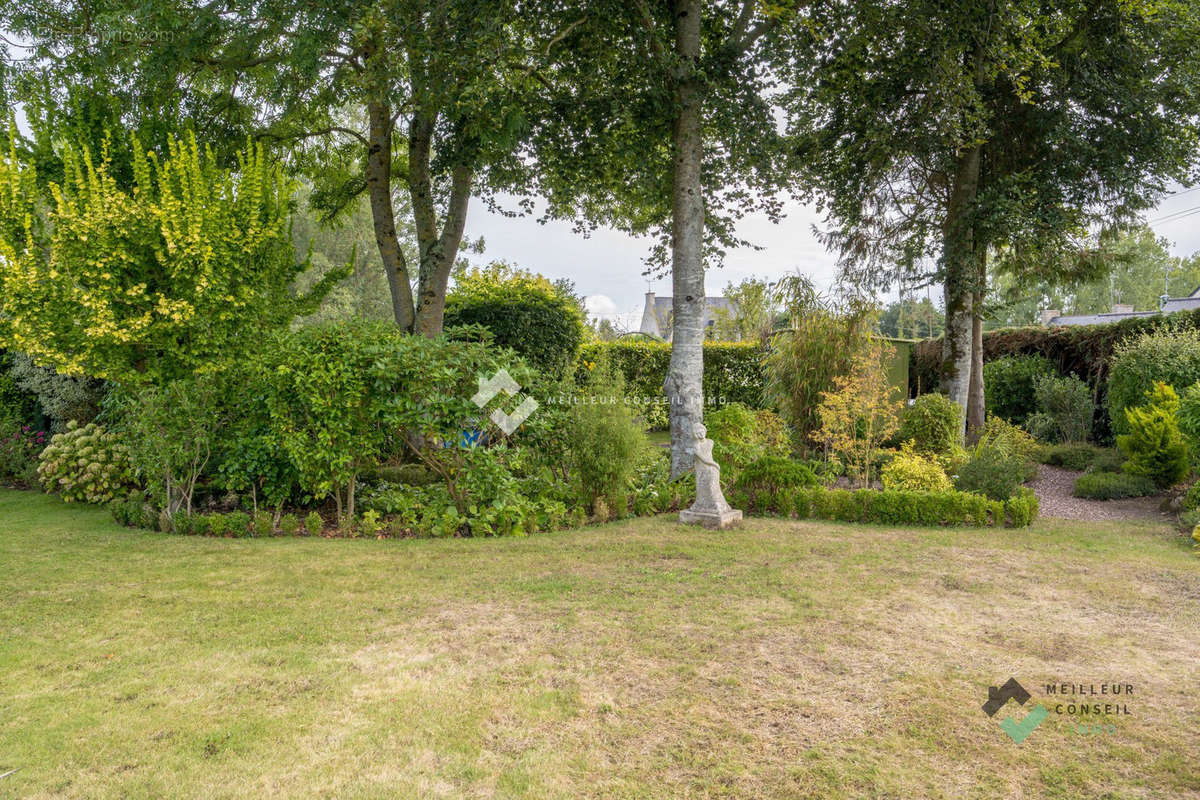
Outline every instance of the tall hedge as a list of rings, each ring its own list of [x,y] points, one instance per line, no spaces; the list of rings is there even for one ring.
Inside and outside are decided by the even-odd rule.
[[[584,381],[589,365],[607,359],[612,368],[624,376],[627,396],[645,404],[644,416],[653,427],[664,427],[667,417],[663,385],[669,364],[671,348],[669,343],[644,340],[626,339],[609,342],[596,342],[585,344],[580,353],[579,380]],[[703,386],[705,401],[710,406],[737,402],[752,408],[768,408],[763,392],[765,377],[763,362],[766,350],[758,343],[705,342]]]
[[[1135,317],[1113,323],[1084,326],[1034,326],[1001,329],[984,333],[983,338],[985,362],[1006,356],[1034,354],[1043,356],[1053,362],[1062,375],[1075,374],[1087,382],[1093,393],[1097,409],[1093,433],[1099,441],[1107,441],[1111,436],[1106,409],[1108,373],[1114,349],[1121,342],[1160,327],[1176,329],[1200,329],[1200,308],[1163,316]],[[909,380],[922,392],[937,391],[941,364],[942,338],[925,340],[914,348]]]

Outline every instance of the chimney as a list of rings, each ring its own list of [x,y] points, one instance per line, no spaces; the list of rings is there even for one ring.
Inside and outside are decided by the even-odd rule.
[[[655,311],[655,292],[647,292],[645,295],[645,304],[640,329],[641,333],[661,338],[661,333]]]
[[[1111,313],[1116,314],[1132,314],[1134,311],[1134,306],[1131,304],[1114,304],[1111,309]]]
[[[1055,318],[1061,315],[1061,310],[1055,309],[1046,309],[1039,312],[1040,325],[1050,325]]]

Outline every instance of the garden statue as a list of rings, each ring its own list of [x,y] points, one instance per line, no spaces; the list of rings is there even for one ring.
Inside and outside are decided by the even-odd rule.
[[[720,468],[713,456],[713,441],[706,437],[706,427],[701,424],[696,427],[696,436],[694,448],[694,468],[696,484],[696,497],[692,507],[680,512],[680,520],[685,523],[702,525],[709,528],[723,529],[731,527],[740,522],[743,516],[741,511],[732,509],[724,498],[720,483]]]

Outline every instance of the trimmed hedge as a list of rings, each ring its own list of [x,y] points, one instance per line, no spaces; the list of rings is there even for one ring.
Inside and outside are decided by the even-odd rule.
[[[1099,441],[1108,441],[1111,437],[1106,409],[1108,373],[1113,350],[1120,342],[1162,326],[1178,329],[1200,329],[1200,308],[1161,316],[1137,317],[1103,325],[1008,328],[985,332],[983,338],[985,363],[1011,355],[1042,355],[1051,361],[1062,375],[1079,375],[1090,386],[1097,408],[1093,429],[1094,437]],[[909,382],[925,391],[936,391],[940,381],[942,338],[925,340],[913,348]]]
[[[856,490],[801,486],[775,497],[755,496],[745,506],[749,513],[768,514],[805,519],[822,519],[845,522],[906,525],[994,527],[1024,527],[1031,524],[1038,512],[1038,499],[1031,489],[1022,488],[1006,502],[993,501],[982,495],[955,491],[935,492],[860,489]]]
[[[1076,481],[1073,492],[1075,497],[1103,500],[1150,496],[1156,494],[1158,490],[1156,483],[1148,477],[1122,473],[1096,472],[1082,475]]]
[[[625,339],[609,342],[595,342],[586,344],[581,348],[578,381],[584,382],[588,369],[587,364],[607,359],[612,368],[624,376],[626,396],[636,401],[635,409],[653,427],[666,427],[667,407],[663,386],[670,360],[671,343],[643,340]],[[763,394],[766,378],[763,362],[767,351],[758,343],[705,342],[703,346],[704,367],[703,390],[706,404],[710,406],[738,402],[752,409],[770,408]]]

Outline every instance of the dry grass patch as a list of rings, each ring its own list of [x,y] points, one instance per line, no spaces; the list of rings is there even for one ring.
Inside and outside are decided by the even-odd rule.
[[[0,588],[0,671],[7,714],[0,722],[0,772],[19,767],[0,787],[21,797],[661,797],[1199,797],[1195,657],[1200,641],[1200,562],[1162,525],[1047,521],[1024,531],[942,531],[752,520],[741,531],[721,534],[684,529],[665,517],[522,540],[432,541],[197,540],[118,530],[95,511],[66,507],[39,495],[0,493],[0,562],[11,579]],[[1115,735],[1079,736],[1054,715],[1018,747],[1003,734],[998,719],[1026,713],[1011,706],[992,720],[980,710],[988,688],[1012,675],[1044,703],[1046,682],[1128,681],[1137,689]]]

